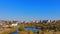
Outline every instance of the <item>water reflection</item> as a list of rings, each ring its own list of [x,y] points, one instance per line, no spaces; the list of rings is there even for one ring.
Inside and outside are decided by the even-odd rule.
[[[24,29],[28,31],[33,30],[35,32],[39,31],[38,30],[37,28],[26,28]]]

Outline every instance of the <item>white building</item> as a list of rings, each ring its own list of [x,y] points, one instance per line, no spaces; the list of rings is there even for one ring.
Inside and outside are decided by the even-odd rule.
[[[12,23],[11,27],[12,26],[17,26],[18,25],[17,21],[16,23]]]

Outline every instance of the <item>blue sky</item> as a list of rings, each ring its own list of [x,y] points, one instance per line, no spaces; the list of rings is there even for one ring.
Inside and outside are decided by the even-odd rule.
[[[0,20],[15,20],[13,19],[18,20],[34,20],[47,19],[55,20],[56,18],[56,20],[59,19],[60,19],[60,1],[58,0],[0,0]]]

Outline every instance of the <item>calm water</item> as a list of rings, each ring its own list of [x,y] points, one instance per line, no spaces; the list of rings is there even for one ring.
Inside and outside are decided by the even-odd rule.
[[[24,28],[28,31],[33,30],[35,32],[39,31],[38,30],[37,28]],[[10,33],[13,34],[18,34],[18,29],[16,32]]]
[[[28,31],[33,30],[35,32],[39,31],[38,30],[37,28],[24,28]]]
[[[18,34],[18,32],[16,31],[12,33],[10,34]]]
[[[10,34],[18,34],[18,29],[14,32]]]

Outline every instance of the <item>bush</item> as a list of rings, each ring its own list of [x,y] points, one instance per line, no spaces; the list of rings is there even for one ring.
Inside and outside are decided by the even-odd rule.
[[[34,33],[31,29],[29,33],[30,34],[34,34]]]
[[[38,30],[37,34],[38,32],[38,34],[42,34],[42,30]]]
[[[1,28],[2,28],[1,24],[0,27]]]
[[[58,31],[60,31],[60,27],[58,25],[56,29]]]
[[[24,31],[25,30],[24,26],[21,25],[19,28],[19,31]]]

